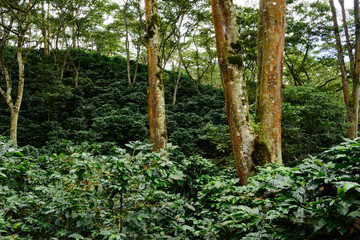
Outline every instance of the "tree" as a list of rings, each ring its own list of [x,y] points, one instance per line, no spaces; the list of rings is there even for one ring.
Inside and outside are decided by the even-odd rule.
[[[158,151],[166,148],[167,140],[166,120],[165,111],[164,86],[164,80],[162,75],[161,62],[159,55],[159,18],[156,0],[145,0],[145,9],[146,23],[147,35],[146,35],[148,51],[148,62],[149,84],[148,103],[149,107],[150,137],[150,142],[151,142],[153,151]]]
[[[19,113],[22,101],[25,81],[25,63],[30,53],[36,46],[40,44],[40,40],[27,51],[24,57],[23,53],[23,49],[29,29],[32,23],[32,10],[36,3],[31,0],[27,2],[23,1],[16,3],[7,0],[3,0],[0,7],[1,12],[9,14],[1,14],[1,24],[4,34],[1,40],[0,47],[0,63],[1,75],[4,79],[6,83],[6,90],[3,90],[0,86],[0,92],[5,99],[10,110],[10,136],[13,142],[14,146],[17,146],[17,130]],[[13,87],[10,70],[4,55],[4,49],[6,44],[10,37],[10,33],[15,39],[17,47],[16,48],[16,56],[18,67],[18,83],[16,91],[16,100],[13,99],[14,92]]]
[[[333,60],[330,56],[331,51],[327,50],[327,43],[332,42],[333,36],[328,5],[320,1],[309,3],[303,1],[299,1],[294,3],[289,4],[289,10],[287,14],[286,27],[285,53],[284,60],[285,65],[284,72],[284,76],[288,83],[290,85],[300,86],[310,84],[318,84],[322,85],[329,80],[328,76],[333,74],[329,74],[333,65],[324,66],[324,64],[328,64],[330,59]]]
[[[255,133],[251,125],[247,95],[241,51],[239,43],[238,30],[231,0],[213,0],[211,1],[216,40],[218,60],[220,66],[225,98],[226,110],[230,131],[237,173],[241,184],[245,185],[253,167],[253,161],[252,156],[254,148]]]
[[[258,62],[261,82],[258,89],[258,101],[261,101],[258,105],[259,119],[264,121],[261,126],[261,130],[268,131],[270,118],[277,122],[272,125],[275,129],[270,135],[272,139],[268,139],[268,133],[263,133],[259,136],[256,135],[251,123],[242,56],[241,44],[232,3],[232,0],[212,0],[211,2],[215,31],[218,60],[220,67],[225,97],[226,111],[229,124],[236,167],[238,176],[241,184],[247,184],[247,180],[254,165],[265,163],[270,161],[281,162],[281,151],[281,143],[278,139],[281,135],[280,120],[281,114],[277,113],[281,108],[281,85],[282,63],[282,56],[284,40],[284,20],[285,2],[280,0],[275,2],[278,9],[273,8],[273,1],[269,7],[264,4],[270,5],[270,1],[260,1],[260,12],[263,16],[259,23],[259,39],[258,46],[261,47],[259,55],[261,57]],[[276,101],[274,113],[265,110],[273,101]],[[271,55],[269,51],[275,50],[276,55]],[[273,26],[273,20],[277,22],[276,26]],[[267,83],[271,88],[265,88]],[[263,10],[270,11],[264,14]],[[263,41],[269,41],[267,44]]]
[[[347,109],[347,117],[349,124],[347,133],[347,137],[352,138],[356,138],[358,135],[359,101],[359,89],[360,85],[359,81],[360,63],[359,64],[360,56],[360,51],[359,47],[360,41],[360,30],[359,7],[359,0],[354,0],[355,26],[355,63],[351,62],[349,63],[354,66],[350,68],[354,71],[351,73],[352,79],[352,93],[350,96],[350,91],[348,77],[345,64],[342,43],[340,35],[340,32],[337,20],[336,8],[335,8],[333,0],[329,0],[330,5],[331,9],[335,36],[336,42],[336,47],[338,55],[338,60],[340,68],[342,83],[342,87],[344,98],[344,102]],[[348,37],[347,35],[347,47],[349,52],[349,56],[352,56],[349,44]],[[343,18],[345,18],[344,10],[343,12]],[[343,4],[341,4],[341,5],[343,9]]]
[[[257,47],[258,51],[258,74],[257,91],[256,114],[256,119],[260,126],[260,135],[269,151],[270,156],[263,156],[271,158],[265,162],[271,162],[282,163],[281,148],[281,113],[282,91],[283,63],[283,57],[285,37],[285,0],[260,0],[259,12],[260,12],[258,27]]]

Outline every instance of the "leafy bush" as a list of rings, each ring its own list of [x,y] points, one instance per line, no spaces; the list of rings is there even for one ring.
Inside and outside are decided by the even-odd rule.
[[[360,203],[360,139],[347,141],[341,145],[327,150],[319,157],[310,157],[294,168],[272,165],[260,167],[257,175],[250,178],[248,186],[240,186],[234,168],[219,169],[208,160],[197,156],[187,158],[171,145],[168,152],[152,153],[149,145],[138,142],[127,143],[127,150],[114,147],[104,156],[95,145],[76,146],[68,143],[68,153],[59,155],[51,154],[39,156],[39,150],[29,147],[24,148],[23,153],[13,148],[10,142],[0,138],[0,235],[2,239],[202,239],[359,239]]]
[[[71,147],[72,155],[54,155],[38,157],[27,157],[15,149],[8,143],[1,141],[0,181],[1,185],[0,200],[1,207],[0,216],[0,236],[4,239],[118,239],[132,239],[140,236],[150,239],[161,239],[163,235],[173,235],[175,231],[182,231],[181,216],[194,207],[175,191],[182,185],[183,175],[168,158],[170,152],[150,153],[150,145],[142,145],[137,142],[128,145],[130,151],[114,148],[112,154],[107,156],[101,155],[95,157],[92,153],[82,152],[81,148]],[[178,220],[172,219],[179,213]]]
[[[312,86],[303,86],[301,87],[288,87],[283,90],[282,130],[282,139],[283,157],[286,165],[294,165],[301,160],[305,158],[310,154],[314,155],[340,142],[345,135],[347,126],[344,120],[346,116],[345,108],[343,104],[335,100],[336,98],[332,92],[322,92]]]
[[[310,157],[294,168],[272,165],[260,167],[258,174],[250,179],[248,186],[242,187],[235,187],[236,179],[222,180],[220,176],[207,183],[199,194],[212,208],[199,209],[203,217],[205,213],[212,226],[208,226],[208,232],[217,233],[218,238],[235,239],[358,239],[360,235],[360,183],[360,139],[347,141],[340,146],[334,147],[324,153],[321,158]],[[203,229],[202,224],[194,229]]]

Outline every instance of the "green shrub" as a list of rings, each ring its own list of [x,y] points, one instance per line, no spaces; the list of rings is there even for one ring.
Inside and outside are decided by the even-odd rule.
[[[138,142],[127,143],[127,150],[114,147],[106,154],[100,153],[101,146],[86,144],[79,146],[68,142],[66,154],[48,154],[41,156],[36,148],[25,147],[22,152],[11,147],[11,143],[1,138],[0,145],[0,238],[6,239],[203,239],[358,239],[360,235],[357,223],[360,218],[360,139],[347,141],[341,145],[327,150],[319,157],[310,157],[294,168],[272,165],[260,167],[257,175],[250,178],[248,186],[239,186],[239,182],[234,168],[219,169],[208,160],[197,156],[187,158],[175,148],[170,145],[167,152],[152,153],[149,145]]]

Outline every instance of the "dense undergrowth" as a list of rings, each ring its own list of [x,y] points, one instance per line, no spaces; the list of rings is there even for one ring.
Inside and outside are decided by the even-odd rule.
[[[128,84],[125,59],[121,57],[108,57],[95,53],[72,50],[68,56],[66,51],[53,52],[51,57],[44,57],[41,50],[34,50],[27,61],[25,68],[26,73],[24,98],[20,111],[18,131],[18,142],[20,146],[31,145],[37,147],[45,147],[46,151],[61,153],[66,147],[65,140],[70,140],[78,145],[85,142],[101,145],[104,151],[115,146],[122,146],[131,141],[148,142],[147,90],[148,86],[147,66],[140,64],[136,80],[133,85]],[[176,105],[171,105],[177,72],[165,71],[165,96],[168,134],[170,142],[178,146],[186,156],[197,154],[210,159],[217,159],[219,163],[224,164],[231,161],[232,149],[229,137],[225,109],[223,91],[207,85],[199,85],[200,95],[190,79],[183,75],[179,84]],[[345,116],[345,109],[333,93],[320,91],[311,85],[301,87],[286,87],[283,92],[282,135],[284,164],[291,165],[311,154],[319,153],[325,148],[340,142],[346,131]],[[0,103],[0,134],[9,136],[10,113],[4,99]],[[11,59],[12,48],[7,48],[5,52],[10,65],[14,88],[16,88],[17,76],[16,59]],[[78,66],[79,76],[79,86],[75,87],[75,70],[74,66]],[[248,91],[255,95],[254,84],[249,84]],[[134,72],[135,65],[132,61],[131,72]],[[59,78],[63,71],[63,79]],[[0,87],[4,83],[0,80]],[[252,102],[251,109],[255,108]]]
[[[8,141],[0,139],[0,235],[2,239],[171,239],[359,239],[360,222],[360,140],[348,140],[339,146],[329,149],[318,157],[307,158],[304,162],[292,168],[281,166],[269,165],[259,168],[257,175],[251,178],[248,186],[240,186],[233,168],[220,169],[208,160],[197,156],[187,157],[171,145],[167,152],[151,153],[149,145],[138,142],[130,142],[125,149],[113,147],[107,154],[100,153],[95,145],[76,146],[69,144],[65,153],[40,155],[37,149],[30,147],[15,150]]]

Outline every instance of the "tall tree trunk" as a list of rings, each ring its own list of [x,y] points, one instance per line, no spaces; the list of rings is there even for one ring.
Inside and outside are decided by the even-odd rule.
[[[359,104],[354,104],[354,97],[359,98],[355,96],[358,95],[358,90],[354,92],[358,87],[358,83],[354,80],[353,86],[353,95],[350,99],[350,93],[348,79],[344,59],[341,38],[340,39],[339,27],[337,21],[337,16],[336,11],[333,0],[329,0],[330,5],[332,14],[332,18],[334,27],[334,31],[336,40],[336,46],[338,55],[338,59],[340,68],[342,82],[342,86],[344,98],[344,102],[347,110],[347,115],[348,121],[350,126],[348,127],[347,136],[349,138],[357,138],[357,116],[358,108],[353,108]],[[354,70],[354,78],[355,80],[356,70],[355,68]],[[355,63],[355,67],[356,69],[356,61]],[[356,50],[355,53],[356,55]]]
[[[358,132],[359,110],[359,101],[360,71],[360,15],[359,0],[354,0],[354,4],[355,26],[355,60],[353,84],[352,101],[353,111],[354,115],[353,120],[353,126],[354,128],[353,133],[353,137],[356,138],[358,137]]]
[[[339,0],[339,3],[341,7],[342,13],[343,26],[344,28],[346,40],[347,49],[350,61],[351,73],[352,77],[354,73],[354,57],[352,51],[352,50],[349,33],[348,29],[347,20],[346,12],[344,4],[344,0]]]
[[[211,0],[213,20],[215,31],[218,60],[223,81],[223,85],[225,96],[226,111],[229,124],[236,167],[238,176],[241,184],[245,185],[252,169],[254,164],[252,158],[254,147],[254,143],[255,135],[250,122],[248,99],[246,89],[246,84],[244,74],[244,70],[241,53],[241,49],[239,40],[238,29],[236,22],[236,17],[233,10],[232,0]]]
[[[47,27],[46,16],[44,4],[45,1],[43,0],[42,3],[41,8],[42,6],[42,24],[41,28],[43,37],[44,51],[44,56],[46,57],[50,56],[50,51],[48,38]]]
[[[131,78],[130,65],[130,49],[129,38],[129,34],[127,20],[128,1],[129,0],[126,0],[125,3],[123,13],[123,18],[125,29],[125,42],[126,54],[127,68],[127,72],[128,82],[130,86],[132,82]]]
[[[149,108],[150,138],[150,143],[151,141],[153,151],[158,151],[166,148],[167,142],[166,118],[165,113],[164,84],[161,66],[161,60],[159,56],[159,18],[156,0],[145,0],[145,12],[146,20],[148,57],[149,86],[148,100]]]
[[[178,66],[178,75],[174,82],[174,86],[173,99],[172,105],[174,105],[176,104],[176,100],[179,82],[181,77],[181,72],[182,58],[183,60],[181,45],[180,43],[181,39],[181,28],[185,13],[183,13],[180,18],[180,22],[178,27],[177,27],[175,22],[174,27],[175,28],[177,29],[174,32],[174,36],[176,43],[177,48],[179,57]]]
[[[285,0],[260,0],[258,30],[258,40],[257,44],[258,52],[258,73],[257,92],[256,115],[256,119],[260,124],[260,135],[268,150],[268,154],[264,154],[264,162],[271,162],[282,163],[281,146],[281,112],[282,92],[283,58],[285,35],[285,12],[286,6]]]
[[[14,146],[17,147],[17,130],[18,122],[19,110],[14,107],[10,109],[11,113],[10,122],[10,137]]]
[[[77,48],[77,40],[76,33],[77,35],[76,22],[77,14],[75,12],[76,7],[74,1],[75,0],[72,0],[72,8],[70,14],[70,16],[73,22],[72,23],[72,48],[75,49]]]
[[[181,68],[182,62],[181,58],[179,58],[178,67],[178,75],[176,79],[174,81],[174,87],[173,98],[172,105],[175,105],[176,103],[177,95],[178,87],[181,76]]]
[[[140,0],[138,0],[137,4],[137,8],[139,16],[139,22],[140,26],[139,33],[139,37],[137,42],[136,59],[135,69],[134,71],[132,83],[135,83],[137,75],[139,63],[140,56],[141,44],[143,38],[142,35],[143,28],[142,13],[140,7]]]
[[[74,22],[72,25],[72,45],[73,49],[77,49],[77,45],[76,34],[76,25]]]

